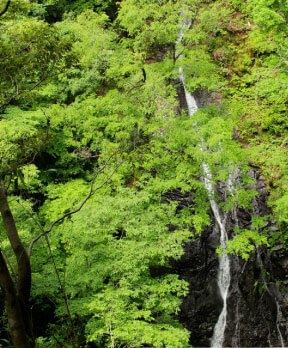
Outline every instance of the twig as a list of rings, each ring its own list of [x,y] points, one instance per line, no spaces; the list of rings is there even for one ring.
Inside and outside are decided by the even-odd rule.
[[[58,282],[60,286],[63,298],[64,299],[66,312],[68,316],[68,318],[71,324],[72,331],[74,336],[75,342],[74,342],[73,343],[73,348],[75,343],[76,347],[76,348],[79,347],[79,339],[76,331],[75,328],[71,314],[69,306],[68,299],[64,284],[62,283],[59,272],[57,268],[56,263],[54,257],[52,253],[51,245],[48,237],[46,233],[45,237],[49,252],[52,262],[53,266]]]

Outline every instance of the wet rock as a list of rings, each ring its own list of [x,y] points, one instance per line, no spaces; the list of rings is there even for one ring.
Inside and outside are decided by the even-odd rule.
[[[288,329],[287,325],[288,295],[283,292],[283,287],[288,281],[288,257],[280,244],[272,253],[266,246],[258,247],[256,252],[252,253],[250,259],[246,261],[236,256],[230,256],[231,270],[231,283],[227,302],[228,310],[224,345],[228,347],[277,347],[282,346],[282,340],[288,346]],[[223,306],[222,300],[217,285],[218,257],[215,250],[219,244],[219,234],[214,227],[216,221],[213,221],[203,234],[185,245],[185,253],[181,259],[173,264],[174,271],[179,274],[181,278],[189,282],[190,291],[188,296],[184,299],[179,319],[191,333],[190,343],[196,347],[205,347],[210,346],[213,330]],[[263,216],[272,213],[266,203],[267,195],[265,189],[265,180],[256,168],[252,168],[250,174],[255,180],[255,184],[250,187],[258,191],[258,195],[254,200],[254,211],[242,208],[227,216],[226,226],[230,239],[233,234],[236,221],[240,228],[250,228],[252,215]],[[278,231],[273,221],[267,221],[264,227]],[[221,195],[225,194],[225,187],[221,183],[217,188],[217,193]]]

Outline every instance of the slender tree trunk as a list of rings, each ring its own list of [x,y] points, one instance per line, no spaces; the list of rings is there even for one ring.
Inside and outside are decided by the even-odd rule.
[[[16,257],[18,269],[17,276],[17,288],[14,284],[2,253],[0,257],[0,284],[5,296],[5,308],[7,312],[9,326],[13,342],[16,348],[32,347],[34,345],[33,340],[32,327],[29,312],[29,302],[31,286],[31,270],[29,257],[20,239],[13,216],[8,203],[6,194],[4,184],[0,182],[0,211],[10,244]]]
[[[23,320],[22,312],[18,297],[17,298],[15,287],[13,281],[11,277],[4,258],[0,250],[0,283],[2,290],[4,294],[4,300],[5,308],[7,313],[8,321],[9,328],[12,340],[16,348],[31,348],[27,335],[24,321]]]

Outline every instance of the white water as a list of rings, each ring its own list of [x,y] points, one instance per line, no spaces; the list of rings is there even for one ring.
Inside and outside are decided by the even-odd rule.
[[[211,347],[219,348],[223,347],[227,316],[227,302],[228,292],[230,285],[231,278],[230,273],[230,262],[228,254],[224,254],[219,257],[219,264],[218,277],[217,281],[221,296],[223,300],[223,307],[217,322],[214,328],[213,336],[211,342]],[[228,239],[226,230],[225,226],[222,222],[217,203],[212,199],[210,199],[210,203],[216,220],[220,229],[220,243],[221,247],[225,248],[227,239]],[[205,184],[206,190],[208,186]],[[211,183],[208,184],[211,185]]]
[[[227,314],[227,297],[231,279],[230,272],[230,261],[227,254],[224,254],[219,257],[219,267],[217,281],[219,289],[223,302],[223,308],[214,329],[214,333],[211,342],[211,347],[217,348],[223,346],[224,340],[224,335],[226,326]],[[228,238],[225,226],[225,220],[221,216],[220,209],[217,203],[214,199],[215,193],[211,171],[208,165],[203,162],[202,164],[204,181],[204,185],[208,193],[211,207],[215,218],[220,230],[220,243],[223,250],[226,246],[226,242]],[[198,109],[196,101],[192,94],[190,94],[186,87],[183,67],[180,66],[179,71],[179,78],[183,85],[188,109],[188,113],[191,118]],[[184,34],[183,30],[189,26],[189,21],[182,24],[182,29],[178,37],[178,43],[182,40]],[[202,138],[200,144],[199,144],[201,151],[205,151],[204,141]],[[232,183],[228,179],[228,186],[233,186]],[[197,128],[197,124],[195,122],[195,128]]]
[[[211,347],[216,348],[222,348],[224,343],[227,318],[227,298],[231,280],[230,269],[230,260],[227,254],[224,254],[219,257],[219,267],[217,281],[219,289],[223,302],[223,307],[216,324],[214,328],[213,336],[211,340]],[[228,215],[226,214],[222,218],[220,209],[214,198],[215,192],[211,170],[207,164],[203,161],[202,165],[203,171],[203,179],[205,188],[208,193],[211,208],[220,231],[220,244],[223,249],[225,249],[228,237],[225,225]],[[189,115],[191,118],[198,109],[196,101],[192,94],[187,90],[185,81],[184,70],[181,65],[179,68],[179,78],[183,85]],[[283,318],[282,311],[277,299],[270,291],[264,278],[264,284],[266,285],[266,289],[274,299],[277,307],[276,326],[281,347],[285,347],[285,343],[280,328],[280,324]],[[233,340],[233,346],[238,348],[240,340],[240,331],[239,304],[237,301],[236,316],[236,323],[235,332]],[[229,176],[226,187],[229,192],[233,195],[233,183],[235,183],[239,177],[239,169],[236,169],[235,173]],[[181,42],[184,35],[184,30],[190,26],[191,21],[187,20],[181,24],[182,28],[178,36],[177,43]],[[238,227],[237,208],[235,205],[232,214],[234,218],[236,227]],[[206,147],[202,138],[199,146],[202,151],[206,151]],[[261,257],[257,246],[257,260],[262,264]],[[195,121],[195,128],[197,132],[197,124]],[[181,55],[179,57],[181,60]]]

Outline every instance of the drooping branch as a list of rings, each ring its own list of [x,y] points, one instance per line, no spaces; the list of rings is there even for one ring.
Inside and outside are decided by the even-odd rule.
[[[39,239],[48,234],[49,234],[55,225],[61,222],[66,218],[75,214],[80,211],[89,199],[109,181],[121,165],[122,165],[123,161],[119,162],[116,166],[114,170],[112,172],[100,185],[95,188],[94,187],[95,182],[98,176],[107,166],[110,160],[115,154],[115,151],[108,159],[105,163],[96,173],[93,178],[91,182],[90,190],[88,194],[82,202],[77,208],[66,213],[51,223],[47,230],[46,230],[42,232],[33,239],[30,244],[28,250],[28,255],[29,259],[30,259],[32,251],[34,245]]]
[[[0,12],[0,17],[4,15],[8,10],[9,7],[11,3],[11,0],[7,0],[7,2],[4,9]]]

